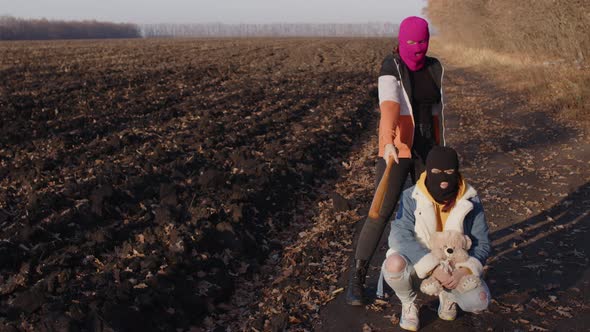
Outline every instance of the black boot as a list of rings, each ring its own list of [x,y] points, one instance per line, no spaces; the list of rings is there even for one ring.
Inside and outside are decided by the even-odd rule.
[[[363,298],[364,284],[368,268],[368,261],[362,260],[355,260],[354,265],[351,269],[349,274],[349,278],[348,287],[346,295],[346,303],[353,306],[359,306],[363,305]]]

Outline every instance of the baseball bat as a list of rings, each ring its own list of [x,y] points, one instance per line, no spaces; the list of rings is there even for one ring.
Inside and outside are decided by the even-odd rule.
[[[385,196],[389,181],[390,173],[391,168],[394,162],[393,158],[390,154],[387,166],[375,192],[369,212],[369,217],[376,220],[379,216],[379,212],[381,209]]]

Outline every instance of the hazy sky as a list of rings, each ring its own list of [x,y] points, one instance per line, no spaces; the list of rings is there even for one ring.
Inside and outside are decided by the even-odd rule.
[[[424,0],[311,0],[303,1],[287,0],[129,0],[0,0],[0,15],[11,15],[16,17],[76,20],[85,19],[93,19],[120,22],[147,23],[204,23],[208,22],[241,23],[302,22],[350,23],[374,21],[384,21],[398,23],[406,16],[421,15],[421,11],[425,4]]]

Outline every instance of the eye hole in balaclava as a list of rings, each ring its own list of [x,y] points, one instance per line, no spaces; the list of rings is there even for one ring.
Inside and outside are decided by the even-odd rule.
[[[449,147],[434,146],[429,153],[426,160],[426,166],[427,174],[425,183],[428,190],[432,197],[439,203],[445,203],[454,202],[458,192],[460,179],[458,155],[455,150]]]

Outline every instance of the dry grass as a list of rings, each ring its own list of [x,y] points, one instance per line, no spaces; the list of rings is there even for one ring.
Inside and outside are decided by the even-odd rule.
[[[582,61],[588,58],[590,50],[590,3],[586,0],[557,1],[551,0],[496,0],[492,1],[484,0],[438,0],[429,2],[426,9],[426,13],[431,21],[438,29],[441,35],[448,41],[456,42],[473,47],[479,47],[517,54],[527,54],[534,57],[547,56],[563,59]]]
[[[469,48],[460,44],[446,42],[440,39],[433,38],[431,46],[434,52],[441,54],[445,59],[454,65],[462,67],[473,67],[480,71],[484,71],[487,76],[513,91],[529,98],[530,103],[545,104],[557,114],[558,118],[585,130],[590,129],[590,67],[563,61],[541,61],[536,57],[499,52],[483,48]]]
[[[544,65],[532,57],[527,55],[520,56],[513,54],[504,53],[485,48],[470,48],[458,43],[449,42],[436,36],[431,42],[432,48],[436,51],[441,51],[448,55],[452,55],[454,59],[463,66],[480,66],[484,64],[495,66],[508,66],[516,68],[540,67]]]
[[[518,92],[528,94],[532,103],[544,103],[562,119],[587,129],[590,127],[590,65],[588,60],[590,56],[590,2],[581,0],[563,1],[541,0],[496,0],[492,1],[478,0],[438,0],[429,2],[425,10],[430,20],[438,30],[440,40],[434,42],[434,48],[449,56],[451,62],[464,66],[474,66]]]

